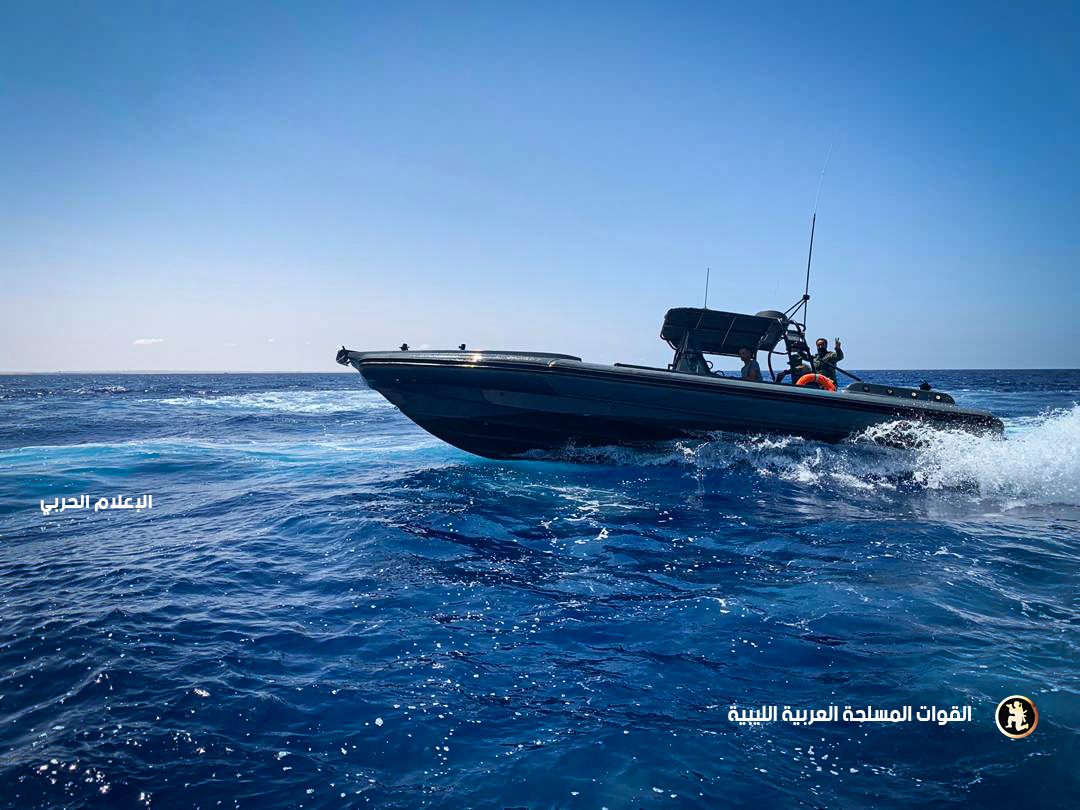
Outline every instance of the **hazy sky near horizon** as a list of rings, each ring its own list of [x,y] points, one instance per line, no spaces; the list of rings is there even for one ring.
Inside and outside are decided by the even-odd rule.
[[[1080,354],[1080,7],[1073,3],[730,4],[712,3],[99,3],[9,4],[0,27],[0,256],[0,370],[333,370],[336,347],[457,346],[570,352],[596,362],[668,362],[658,325],[667,307],[701,304],[706,266],[712,268],[710,306],[741,311],[786,307],[801,294],[810,214],[826,154],[833,149],[820,194],[809,332],[843,339],[850,368],[1078,367]]]

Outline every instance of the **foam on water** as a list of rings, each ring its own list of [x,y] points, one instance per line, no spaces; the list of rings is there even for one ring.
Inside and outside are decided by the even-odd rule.
[[[1028,503],[1053,503],[1080,505],[1080,406],[1052,411],[1039,418],[1027,419],[1014,434],[1004,441],[989,436],[968,434],[958,431],[929,431],[924,445],[916,450],[917,465],[913,471],[914,480],[930,489],[971,488],[985,496],[1016,498]]]
[[[427,434],[417,432],[404,436],[370,433],[357,437],[342,436],[338,438],[310,439],[305,441],[247,442],[204,441],[191,439],[146,439],[109,443],[85,443],[74,445],[45,445],[0,449],[0,459],[9,464],[66,464],[95,463],[132,464],[143,458],[166,459],[170,460],[217,457],[256,460],[264,458],[321,464],[346,456],[365,456],[374,454],[384,461],[391,456],[444,447],[439,440]]]
[[[122,385],[102,385],[98,386],[84,386],[73,390],[71,393],[78,395],[111,394],[119,394],[126,393],[130,390]]]
[[[164,398],[156,401],[166,405],[185,408],[205,408],[243,411],[303,414],[324,414],[393,409],[392,405],[375,392],[369,389],[349,390],[268,391],[235,395],[208,396],[188,396]]]
[[[700,471],[746,468],[759,474],[806,485],[839,486],[857,490],[894,489],[899,486],[915,486],[931,490],[960,490],[987,497],[1020,499],[1023,503],[1053,503],[1080,505],[1080,405],[1017,421],[1008,439],[988,434],[974,434],[958,430],[942,430],[919,424],[899,422],[874,427],[851,441],[835,446],[796,437],[716,435],[706,440],[674,442],[648,449],[614,447],[569,448],[558,456],[569,461],[627,466],[681,465]],[[900,434],[916,446],[906,449],[885,446],[881,443]]]

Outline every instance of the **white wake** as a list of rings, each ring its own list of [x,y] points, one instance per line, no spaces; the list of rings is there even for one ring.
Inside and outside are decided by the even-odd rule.
[[[232,395],[210,396],[187,396],[166,398],[156,401],[162,404],[176,407],[301,414],[323,414],[392,409],[392,405],[375,392],[368,389],[346,390],[285,391],[269,391]]]
[[[569,461],[633,466],[679,465],[701,472],[739,468],[754,470],[756,474],[811,486],[843,487],[856,490],[893,489],[910,486],[930,490],[958,490],[985,497],[1014,499],[1026,503],[1052,503],[1080,505],[1080,404],[1038,416],[1015,420],[1007,426],[1007,438],[932,427],[913,423],[894,423],[878,426],[843,444],[829,445],[796,437],[719,435],[709,439],[678,441],[645,450],[618,447],[571,448],[558,455]],[[880,441],[899,433],[915,441],[915,447],[904,449],[881,445]]]

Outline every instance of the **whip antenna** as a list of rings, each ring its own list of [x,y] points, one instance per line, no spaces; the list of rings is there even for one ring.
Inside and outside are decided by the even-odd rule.
[[[710,273],[710,268],[707,267],[706,283],[705,287],[704,304],[703,308],[707,309],[708,296]]]

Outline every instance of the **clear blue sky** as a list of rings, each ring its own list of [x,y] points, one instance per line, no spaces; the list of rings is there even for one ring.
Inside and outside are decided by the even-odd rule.
[[[567,351],[595,361],[666,362],[668,351],[656,335],[666,308],[700,303],[706,266],[712,267],[711,306],[745,311],[785,307],[801,293],[809,219],[825,155],[834,147],[820,199],[809,331],[843,339],[851,367],[1076,367],[1080,358],[1080,5],[1000,3],[852,4],[591,3],[49,3],[8,4],[0,28],[0,370],[187,369],[334,370],[334,349],[434,345]]]

